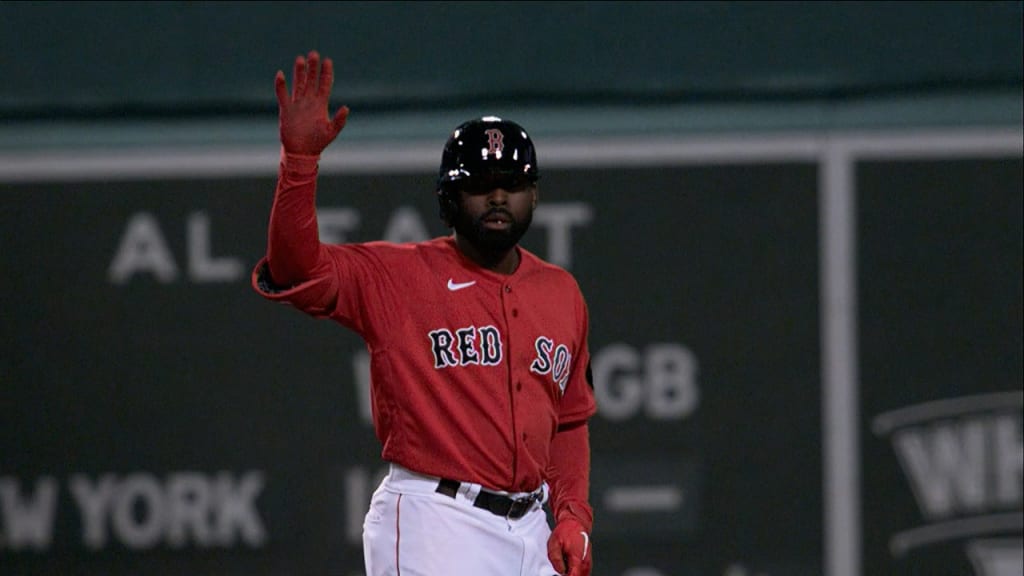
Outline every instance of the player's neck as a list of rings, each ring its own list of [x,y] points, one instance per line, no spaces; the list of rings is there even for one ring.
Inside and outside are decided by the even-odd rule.
[[[520,261],[520,255],[515,245],[506,251],[488,251],[482,250],[466,238],[456,233],[455,236],[456,244],[461,253],[473,262],[483,268],[499,274],[510,275],[518,268]]]

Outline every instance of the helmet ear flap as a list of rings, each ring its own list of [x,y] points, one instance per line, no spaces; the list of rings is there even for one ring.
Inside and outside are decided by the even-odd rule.
[[[459,211],[459,206],[457,201],[454,196],[457,193],[453,190],[442,187],[437,190],[437,195],[439,206],[439,216],[442,222],[449,228],[453,226]]]

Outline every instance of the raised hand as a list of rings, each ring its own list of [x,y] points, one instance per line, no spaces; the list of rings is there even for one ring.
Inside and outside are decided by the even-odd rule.
[[[336,137],[345,125],[349,111],[348,106],[343,106],[330,118],[328,109],[330,93],[333,83],[333,61],[326,57],[321,64],[320,55],[315,51],[311,51],[306,59],[300,55],[295,59],[292,92],[288,93],[284,73],[278,69],[275,79],[275,89],[279,107],[279,118],[280,138],[286,153],[306,155],[319,155]]]

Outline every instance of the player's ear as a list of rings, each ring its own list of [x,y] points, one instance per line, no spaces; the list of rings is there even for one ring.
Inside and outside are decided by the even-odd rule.
[[[531,187],[531,208],[534,209],[536,208],[539,198],[539,190],[538,186],[534,183]]]

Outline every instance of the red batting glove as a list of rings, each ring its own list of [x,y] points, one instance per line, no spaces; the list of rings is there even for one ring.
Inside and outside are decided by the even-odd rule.
[[[335,138],[345,125],[350,110],[343,105],[332,118],[327,117],[330,92],[333,84],[333,64],[330,58],[325,58],[321,68],[319,54],[312,50],[308,56],[308,61],[300,55],[295,60],[292,93],[288,94],[284,73],[279,70],[275,77],[275,89],[279,106],[279,118],[280,136],[285,152],[300,155],[318,156]]]
[[[590,549],[590,536],[580,522],[572,518],[565,518],[557,523],[548,541],[547,547],[549,560],[559,574],[570,576],[590,576],[592,563],[592,553]]]

